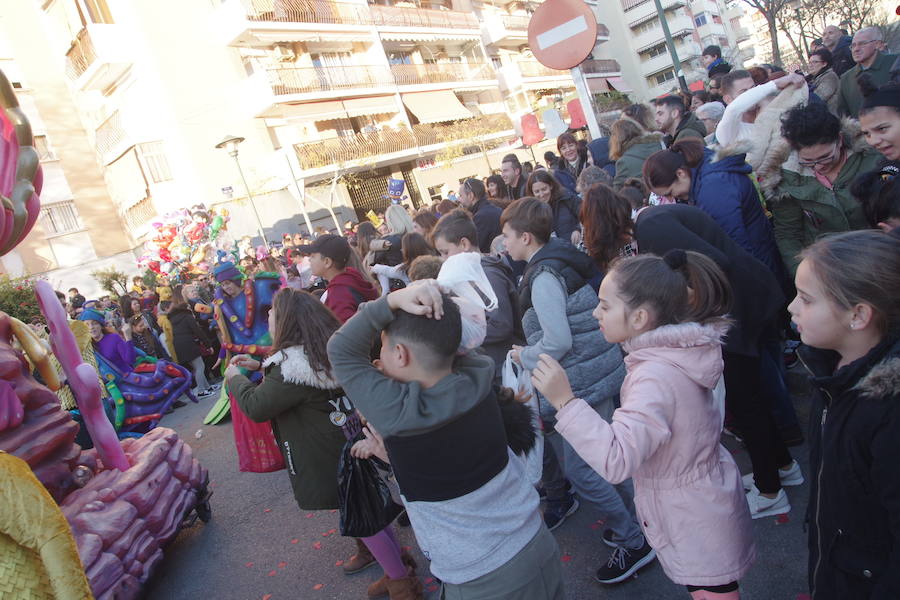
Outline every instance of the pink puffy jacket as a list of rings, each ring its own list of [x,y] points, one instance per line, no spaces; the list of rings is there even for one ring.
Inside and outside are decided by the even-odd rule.
[[[605,421],[583,400],[575,399],[558,412],[556,430],[568,440],[583,459],[609,481],[616,484],[632,476],[635,489],[635,505],[644,532],[669,578],[678,584],[704,586],[722,585],[741,579],[756,558],[749,511],[738,468],[730,454],[719,444],[724,412],[720,396],[713,393],[723,371],[721,339],[728,327],[724,322],[706,324],[688,323],[660,327],[633,338],[623,345],[627,374],[621,389],[621,406],[613,415],[611,424]]]

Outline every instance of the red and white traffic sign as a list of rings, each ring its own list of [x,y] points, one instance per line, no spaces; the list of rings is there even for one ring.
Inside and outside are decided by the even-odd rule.
[[[545,66],[555,69],[564,70],[577,66],[590,54],[596,44],[597,32],[597,21],[591,9],[583,0],[547,0],[535,12],[530,21],[528,28],[528,39],[530,47],[536,59]]]

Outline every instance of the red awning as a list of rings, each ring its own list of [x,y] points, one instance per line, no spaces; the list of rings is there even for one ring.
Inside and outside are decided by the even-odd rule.
[[[567,103],[568,112],[570,117],[569,127],[572,129],[580,129],[587,126],[586,117],[579,98],[575,98]]]
[[[626,82],[624,78],[620,77],[610,77],[606,79],[606,80],[610,87],[617,91],[625,93],[633,91],[632,87]]]
[[[544,132],[540,129],[537,116],[534,114],[527,114],[522,116],[521,121],[522,134],[521,136],[524,145],[529,146],[533,145],[544,139]]]

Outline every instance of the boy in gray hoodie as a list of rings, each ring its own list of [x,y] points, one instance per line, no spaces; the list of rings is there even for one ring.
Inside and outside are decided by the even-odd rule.
[[[383,437],[408,515],[422,551],[431,561],[431,571],[444,583],[443,598],[460,600],[474,598],[558,599],[564,597],[558,547],[542,522],[538,508],[538,495],[525,476],[523,463],[509,450],[493,385],[494,364],[483,355],[455,356],[461,339],[460,313],[455,303],[442,293],[434,282],[425,281],[365,304],[331,339],[327,347],[334,374],[353,403]],[[382,346],[379,360],[372,364],[369,353],[373,342],[380,336]]]

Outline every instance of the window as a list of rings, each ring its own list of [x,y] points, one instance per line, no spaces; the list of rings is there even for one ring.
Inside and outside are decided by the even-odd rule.
[[[146,174],[152,183],[158,183],[171,180],[173,179],[164,150],[163,144],[160,140],[156,142],[142,143],[137,146],[141,158],[141,162]]]
[[[56,160],[56,156],[50,147],[46,136],[42,135],[36,135],[33,139],[33,144],[38,154],[40,161]]]
[[[713,22],[716,24],[723,24],[722,18],[718,15],[713,14],[712,17]]]
[[[668,70],[655,76],[656,85],[660,85],[664,84],[669,81],[673,80],[675,77],[674,70]]]
[[[74,232],[83,229],[74,203],[74,201],[69,201],[51,205],[41,209],[41,218],[43,225],[46,230],[48,235],[59,235]]]
[[[637,26],[634,30],[635,35],[639,35],[653,30],[660,26],[660,22],[658,18],[654,18],[650,20]]]
[[[707,24],[707,19],[705,13],[698,13],[694,18],[694,22],[697,27],[699,27]]]
[[[645,61],[661,55],[665,54],[667,51],[665,43],[653,47],[644,53],[643,53],[642,57]]]

